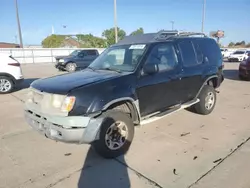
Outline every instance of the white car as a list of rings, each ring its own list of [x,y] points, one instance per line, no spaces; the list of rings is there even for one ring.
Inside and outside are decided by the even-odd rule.
[[[0,53],[0,94],[10,93],[23,79],[22,71],[20,65],[20,63],[9,54],[7,53]]]
[[[223,58],[228,58],[231,54],[235,52],[235,50],[225,48],[221,48],[221,51]]]
[[[236,51],[228,57],[228,61],[230,62],[234,61],[238,62],[239,60],[240,62],[247,59],[248,57],[248,53],[250,53],[250,51],[246,50],[238,50]]]

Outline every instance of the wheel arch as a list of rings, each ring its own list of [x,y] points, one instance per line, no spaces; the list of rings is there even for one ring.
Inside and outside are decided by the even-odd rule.
[[[140,117],[139,104],[138,100],[134,100],[133,98],[127,97],[122,97],[124,98],[119,98],[111,101],[104,105],[104,106],[102,110],[105,111],[112,109],[116,109],[120,111],[122,111],[126,113],[129,113],[132,119],[135,124],[139,124],[140,120]]]
[[[16,84],[16,80],[12,75],[8,73],[4,73],[0,72],[0,76],[3,76],[11,78],[12,82],[15,84]]]
[[[198,92],[196,96],[197,99],[199,95],[205,85],[210,85],[214,87],[214,88],[218,88],[217,87],[219,83],[219,79],[217,75],[212,75],[214,76],[208,76],[210,77],[206,78]]]

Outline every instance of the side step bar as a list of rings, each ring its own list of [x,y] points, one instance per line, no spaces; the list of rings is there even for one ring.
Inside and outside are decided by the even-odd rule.
[[[195,99],[193,100],[178,106],[170,109],[166,111],[151,115],[152,116],[149,116],[141,121],[140,124],[141,125],[147,124],[158,120],[167,116],[170,114],[171,114],[178,111],[189,107],[199,102],[201,100],[197,99]]]

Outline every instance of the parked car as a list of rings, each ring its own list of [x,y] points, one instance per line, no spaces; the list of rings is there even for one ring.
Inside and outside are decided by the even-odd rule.
[[[59,56],[55,57],[56,61],[56,63],[55,67],[60,70],[65,70],[69,72],[73,72],[80,69],[83,69],[89,66],[92,61],[97,57],[99,56],[99,54],[98,50],[92,49],[89,49],[85,50],[76,50],[72,52],[69,56]]]
[[[224,80],[223,73],[223,60],[220,49],[215,40],[203,35],[199,38],[200,33],[184,33],[163,31],[158,33],[129,36],[107,49],[85,70],[38,80],[32,83],[28,99],[25,104],[25,116],[28,123],[36,130],[51,139],[59,141],[79,144],[90,143],[100,155],[106,158],[114,158],[127,152],[134,137],[134,126],[149,123],[184,108],[193,107],[197,113],[205,115],[212,113],[216,103],[216,90]]]
[[[249,50],[248,57],[245,61],[242,61],[239,66],[239,78],[242,80],[249,80],[250,78],[250,52]]]
[[[235,52],[235,50],[225,48],[221,48],[221,51],[223,58],[228,58],[231,54]]]
[[[250,51],[246,50],[237,50],[228,57],[229,62],[237,62],[241,61],[240,62],[247,59],[248,57],[248,53],[250,53]]]
[[[20,63],[9,54],[7,53],[0,53],[0,94],[4,94],[12,92],[14,88],[20,84],[23,79],[22,71],[20,65]]]

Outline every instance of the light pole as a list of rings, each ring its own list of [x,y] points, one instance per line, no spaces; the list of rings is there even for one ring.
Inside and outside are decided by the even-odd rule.
[[[207,0],[203,0],[203,7],[202,20],[202,33],[204,33],[204,27],[205,15],[206,1]]]
[[[172,24],[172,30],[174,30],[174,24],[175,22],[174,21],[170,21]]]
[[[118,41],[118,37],[117,24],[117,15],[116,4],[116,0],[114,0],[114,21],[115,35],[115,40],[116,44]]]
[[[20,43],[20,47],[23,48],[23,44],[22,37],[21,28],[19,18],[18,7],[17,0],[15,0],[16,15],[17,22],[18,26],[19,39]]]

